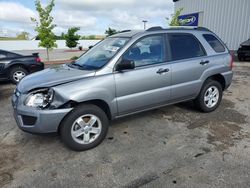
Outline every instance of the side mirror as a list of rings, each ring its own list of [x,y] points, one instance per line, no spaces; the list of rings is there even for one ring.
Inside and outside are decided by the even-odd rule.
[[[135,67],[134,61],[123,59],[116,65],[116,71],[120,71],[125,70],[134,69]]]

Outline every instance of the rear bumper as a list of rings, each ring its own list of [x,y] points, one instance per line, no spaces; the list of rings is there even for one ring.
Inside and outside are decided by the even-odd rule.
[[[44,70],[45,65],[43,64],[45,63],[39,62],[38,63],[32,64],[29,66],[29,72],[32,73],[39,71]]]
[[[223,78],[224,76],[225,82],[225,90],[231,85],[233,77],[233,71],[227,71],[229,72],[222,73]]]

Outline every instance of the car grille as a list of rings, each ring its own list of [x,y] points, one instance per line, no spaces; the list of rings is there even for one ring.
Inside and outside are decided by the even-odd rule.
[[[0,71],[2,71],[3,70],[5,65],[1,63],[0,64]]]
[[[242,50],[245,50],[250,51],[250,46],[242,46]]]

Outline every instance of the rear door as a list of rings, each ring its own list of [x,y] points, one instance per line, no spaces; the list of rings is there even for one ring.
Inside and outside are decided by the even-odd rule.
[[[205,51],[202,45],[197,38],[193,35],[189,33],[168,33],[168,40],[171,51],[172,76],[172,92],[171,97],[173,101],[179,101],[188,99],[194,97],[198,93],[202,83],[201,79],[200,81],[201,76],[206,69],[206,67],[209,62]]]
[[[166,55],[165,37],[162,33],[162,35],[151,35],[138,40],[121,58],[128,60],[133,60],[136,66],[134,70],[129,70],[121,72],[115,72],[114,76],[116,84],[116,93],[118,109],[120,115],[142,110],[155,106],[163,104],[170,100],[171,74],[171,65],[167,64]]]

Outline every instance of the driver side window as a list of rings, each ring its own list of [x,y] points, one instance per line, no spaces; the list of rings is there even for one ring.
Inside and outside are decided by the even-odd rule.
[[[137,42],[123,55],[123,59],[134,61],[135,65],[135,67],[145,66],[148,65],[160,63],[164,62],[164,40],[163,36],[159,35],[160,36],[156,35],[157,36],[150,36],[142,39]]]

